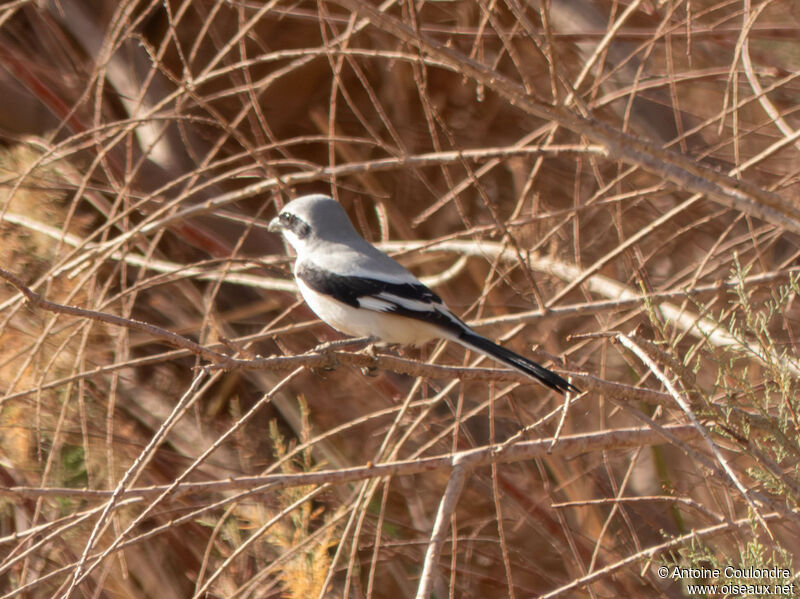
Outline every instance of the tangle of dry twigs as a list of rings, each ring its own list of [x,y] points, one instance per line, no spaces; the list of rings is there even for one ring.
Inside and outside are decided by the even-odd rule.
[[[678,596],[695,583],[741,583],[735,578],[660,577],[660,568],[776,568],[797,577],[800,434],[797,346],[800,116],[797,111],[800,13],[794,3],[533,1],[419,2],[343,0],[265,2],[25,0],[0,5],[0,259],[0,597],[467,597]],[[285,248],[264,226],[284,202],[308,191],[329,193],[342,203],[364,236],[408,266],[480,332],[569,376],[585,393],[564,398],[449,344],[364,352],[318,321],[296,296]]]

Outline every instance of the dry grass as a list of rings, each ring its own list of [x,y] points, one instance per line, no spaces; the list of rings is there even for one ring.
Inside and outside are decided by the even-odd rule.
[[[693,580],[658,577],[659,565],[789,567],[800,550],[797,325],[800,142],[798,9],[795,3],[522,1],[372,2],[31,2],[19,0],[0,5],[0,237],[0,267],[20,278],[31,303],[12,284],[0,287],[0,594],[4,597],[468,597],[681,596]],[[361,231],[430,282],[451,307],[487,335],[568,375],[584,394],[563,398],[449,345],[397,349],[373,359],[350,346],[319,355],[311,348],[340,336],[317,321],[292,292],[285,248],[264,226],[282,203],[311,190],[330,193],[343,203]]]

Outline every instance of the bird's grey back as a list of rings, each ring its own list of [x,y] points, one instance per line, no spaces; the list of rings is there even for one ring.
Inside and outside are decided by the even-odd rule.
[[[359,273],[379,274],[401,280],[414,279],[413,275],[401,265],[383,253],[361,237],[354,227],[343,207],[331,197],[319,194],[301,196],[283,207],[305,221],[311,228],[311,232],[306,241],[306,254],[303,258],[325,269],[344,275]]]

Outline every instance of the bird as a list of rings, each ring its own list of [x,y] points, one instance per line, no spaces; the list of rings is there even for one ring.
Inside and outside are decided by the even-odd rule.
[[[438,296],[402,265],[369,243],[357,232],[341,204],[331,197],[323,194],[312,194],[299,197],[287,203],[269,223],[268,230],[282,235],[296,253],[293,273],[299,292],[310,309],[323,321],[345,335],[356,337],[368,337],[388,344],[421,345],[433,339],[446,339],[483,354],[527,376],[560,393],[579,392],[576,387],[559,375],[531,360],[497,344],[476,332],[452,312]]]

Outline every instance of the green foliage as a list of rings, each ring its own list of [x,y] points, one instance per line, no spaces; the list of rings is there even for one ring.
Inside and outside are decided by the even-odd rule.
[[[705,417],[704,425],[725,441],[725,447],[738,453],[735,462],[750,479],[748,485],[771,498],[777,504],[796,508],[800,500],[800,481],[797,464],[800,457],[797,388],[798,365],[776,339],[776,332],[784,330],[787,307],[799,290],[797,272],[790,275],[788,282],[757,294],[744,283],[750,269],[741,265],[735,255],[730,279],[736,282],[729,291],[730,303],[716,314],[715,320],[731,342],[722,346],[706,335],[702,348],[694,347],[696,364],[715,368],[713,384],[708,390],[696,385],[687,389],[694,401],[696,411]],[[793,572],[791,554],[783,548],[780,538],[768,538],[754,518],[751,538],[732,553],[729,542],[707,543],[697,538],[661,562],[673,572],[673,568],[684,568],[694,573],[717,569],[722,573],[716,580],[700,580],[691,576],[676,576],[688,594],[690,585],[700,582],[734,587],[738,585],[784,585],[792,582],[781,575],[774,576],[775,567]],[[748,570],[765,569],[774,575],[764,576],[759,571],[754,578]],[[703,307],[696,303],[699,312],[704,312]],[[667,337],[666,329],[660,331]]]
[[[792,557],[788,552],[780,548],[769,548],[754,538],[740,547],[736,555],[724,553],[696,539],[691,543],[676,551],[668,558],[659,560],[660,567],[667,568],[668,576],[664,577],[680,584],[687,597],[705,595],[763,597],[792,596],[790,589],[793,580]],[[715,593],[707,586],[700,593],[695,585],[707,585],[716,587]],[[744,590],[744,592],[730,592],[736,589]],[[753,533],[758,532],[754,526]]]

